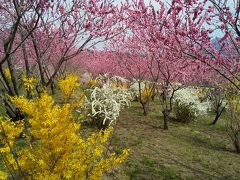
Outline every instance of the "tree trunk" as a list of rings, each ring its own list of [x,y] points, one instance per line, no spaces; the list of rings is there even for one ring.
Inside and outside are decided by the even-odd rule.
[[[237,153],[240,153],[240,140],[237,136],[234,141],[234,145]]]
[[[156,100],[155,99],[156,93],[154,93],[151,97],[152,101]]]
[[[215,125],[219,119],[221,115],[225,108],[224,106],[221,110],[219,109],[216,111],[216,115],[214,120],[211,124],[211,125]]]
[[[210,124],[213,125],[215,125],[219,119],[219,118],[221,114],[216,113],[214,121]]]
[[[42,59],[41,60],[42,56],[40,51],[39,53],[39,51],[36,40],[33,34],[31,34],[32,41],[36,56],[36,59],[37,63],[40,76],[40,78],[42,86],[45,86],[46,84],[44,76],[44,72],[42,62],[41,63]]]
[[[29,79],[30,73],[30,67],[28,59],[27,49],[26,48],[25,43],[23,43],[21,47],[22,49],[24,60],[26,73],[26,75]],[[27,94],[27,98],[30,99],[32,98],[32,94],[31,94],[30,90],[26,90]],[[22,39],[22,42],[24,38],[24,34],[22,30],[20,30],[21,41]]]
[[[11,57],[10,56],[7,60],[7,62],[11,76],[11,79],[14,91],[17,96],[19,95],[19,87],[18,89],[16,74],[14,69],[14,65],[13,65]]]
[[[143,110],[143,115],[146,116],[148,115],[149,111],[149,102],[146,103],[142,102],[141,103]]]
[[[165,110],[163,110],[162,113],[163,113],[164,127],[165,130],[168,130],[168,125],[169,113],[170,115],[169,111]]]
[[[146,116],[148,115],[148,111],[146,106],[147,105],[143,104],[143,112],[144,110],[143,115]]]
[[[11,87],[9,82],[6,77],[2,68],[1,66],[0,68],[0,73],[2,77],[3,83],[5,83],[6,86],[4,86],[6,91],[7,91],[10,96],[15,96],[16,95],[14,91]]]
[[[55,95],[55,89],[56,87],[53,81],[51,84],[51,89],[52,95]]]

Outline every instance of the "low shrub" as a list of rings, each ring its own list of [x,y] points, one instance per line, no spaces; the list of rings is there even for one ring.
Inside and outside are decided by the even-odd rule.
[[[207,114],[208,110],[211,108],[210,104],[208,100],[202,102],[198,95],[197,89],[192,87],[186,87],[188,88],[183,88],[179,90],[176,91],[174,95],[174,101],[176,105],[175,107],[176,117],[177,121],[184,122],[189,122],[193,120],[198,116]]]
[[[111,86],[113,85],[109,83],[105,83],[102,88],[98,87],[94,87],[96,88],[90,90],[91,94],[89,99],[87,103],[87,107],[88,107],[90,111],[88,115],[89,116],[90,116],[92,120],[92,124],[97,126],[97,127],[101,129],[105,129],[107,127],[112,123],[117,120],[118,117],[120,112],[123,107],[129,107],[132,99],[132,93],[127,89]]]
[[[108,145],[107,141],[113,128],[110,128],[93,133],[88,137],[84,136],[81,132],[80,124],[73,115],[74,110],[83,104],[84,100],[84,96],[76,97],[76,101],[69,100],[79,85],[75,76],[67,76],[64,80],[60,80],[60,88],[65,101],[59,104],[54,101],[53,97],[48,94],[47,91],[43,91],[39,96],[28,99],[23,96],[12,97],[11,102],[23,112],[27,114],[27,118],[22,121],[15,122],[11,122],[9,118],[0,118],[0,135],[1,145],[0,149],[1,157],[0,179],[87,179],[101,179],[105,172],[122,163],[128,154],[128,150],[124,150],[119,156],[114,153],[109,153]],[[21,146],[18,145],[21,141]]]
[[[186,123],[193,121],[196,117],[195,109],[193,109],[193,108],[190,104],[186,104],[176,103],[175,110],[176,117],[176,121]]]

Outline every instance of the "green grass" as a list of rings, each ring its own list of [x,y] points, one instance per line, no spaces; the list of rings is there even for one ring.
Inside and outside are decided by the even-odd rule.
[[[134,102],[131,108],[123,110],[115,128],[112,143],[112,147],[119,153],[121,149],[130,148],[131,151],[126,163],[116,170],[108,174],[108,179],[129,179],[133,180],[156,179],[227,179],[240,179],[240,155],[236,154],[229,138],[225,130],[226,115],[224,115],[215,126],[209,125],[214,118],[214,114],[211,113],[207,116],[202,116],[195,121],[188,124],[170,122],[168,131],[166,131],[161,128],[163,123],[160,107],[156,101],[153,105],[152,103],[150,115],[145,118],[142,114],[142,110],[140,106],[137,102]]]

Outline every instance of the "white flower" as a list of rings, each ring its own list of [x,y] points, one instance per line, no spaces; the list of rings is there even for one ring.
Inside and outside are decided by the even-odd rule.
[[[104,125],[107,120],[108,122],[109,120],[110,124],[118,118],[120,111],[123,107],[128,107],[130,106],[130,102],[132,98],[132,93],[127,90],[128,89],[123,89],[111,86],[109,82],[108,80],[106,84],[104,84],[102,88],[96,87],[92,90],[91,91],[90,101],[91,107],[91,112],[90,116],[95,117],[101,117]]]
[[[174,95],[174,101],[177,102],[181,105],[189,106],[192,110],[194,110],[195,115],[197,116],[205,114],[207,114],[208,110],[211,108],[211,104],[208,100],[206,101],[201,102],[199,97],[198,94],[197,89],[192,87],[188,87],[176,91]]]

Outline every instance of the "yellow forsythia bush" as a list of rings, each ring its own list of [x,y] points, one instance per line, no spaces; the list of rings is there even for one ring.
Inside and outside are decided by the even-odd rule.
[[[59,80],[59,87],[60,89],[63,93],[63,98],[65,102],[69,101],[70,99],[74,94],[75,89],[80,86],[80,84],[78,80],[78,76],[74,74],[68,74],[66,77]]]
[[[37,79],[33,77],[28,77],[25,75],[23,75],[22,78],[23,84],[26,90],[31,91],[33,94],[33,89],[34,89],[37,82]]]
[[[152,87],[145,87],[142,93],[142,96],[145,101],[149,101],[147,100],[152,96],[153,92],[153,91]]]
[[[30,100],[21,96],[11,98],[12,103],[18,107],[19,109],[27,114],[28,118],[23,121],[16,123],[12,122],[8,119],[0,118],[0,134],[1,142],[0,153],[4,167],[0,172],[0,179],[26,179],[47,180],[74,179],[78,180],[85,179],[96,180],[102,177],[104,172],[122,163],[128,155],[128,150],[123,150],[122,154],[118,156],[114,153],[107,153],[106,143],[113,128],[91,134],[88,138],[82,138],[80,131],[80,124],[76,122],[72,114],[75,108],[80,106],[83,102],[82,96],[77,103],[65,103],[61,106],[55,103],[53,99],[47,92],[43,92],[39,97]]]

